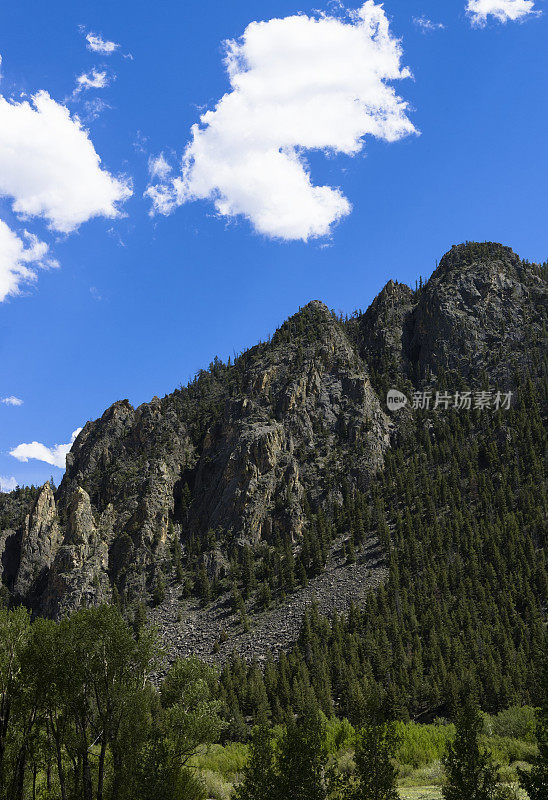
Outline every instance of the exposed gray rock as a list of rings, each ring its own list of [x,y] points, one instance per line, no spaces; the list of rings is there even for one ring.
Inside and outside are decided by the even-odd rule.
[[[59,616],[80,606],[109,601],[116,591],[130,604],[150,597],[160,578],[168,583],[167,598],[152,612],[173,652],[208,654],[226,621],[231,639],[219,647],[223,658],[233,646],[251,656],[287,645],[296,632],[306,604],[315,596],[325,612],[339,611],[384,579],[384,565],[374,556],[375,537],[357,565],[346,565],[332,552],[326,573],[264,615],[251,604],[252,632],[237,631],[237,623],[227,617],[222,597],[205,610],[193,599],[180,603],[181,587],[175,584],[173,556],[180,542],[184,556],[197,542],[210,580],[225,574],[231,553],[246,544],[263,550],[277,540],[290,540],[296,552],[311,510],[340,502],[343,486],[365,488],[383,464],[385,453],[410,411],[388,418],[382,393],[390,380],[413,391],[453,369],[475,386],[486,379],[499,388],[510,386],[517,373],[540,374],[547,300],[545,274],[539,267],[522,262],[509,248],[489,243],[456,246],[445,256],[427,284],[416,291],[390,280],[366,312],[343,323],[320,302],[312,301],[284,323],[269,341],[255,346],[228,366],[215,362],[188,386],[134,409],[127,400],[118,401],[97,420],[86,424],[67,458],[67,471],[55,497],[47,483],[37,495],[30,490],[0,496],[0,545],[4,586],[39,612]]]
[[[68,509],[67,528],[63,543],[58,550],[49,572],[47,585],[41,601],[41,611],[53,617],[57,617],[78,607],[94,605],[110,601],[111,590],[108,578],[108,546],[112,533],[112,507],[107,508],[96,525],[90,502],[89,495],[79,486],[73,493]]]
[[[352,604],[358,604],[365,599],[367,593],[376,589],[386,580],[388,571],[376,538],[372,535],[355,564],[347,564],[342,551],[343,540],[336,541],[332,548],[325,573],[311,580],[306,587],[294,592],[278,605],[263,612],[256,606],[256,598],[252,598],[247,605],[250,622],[248,631],[243,625],[240,616],[232,610],[230,594],[224,594],[205,607],[197,600],[181,600],[179,587],[174,586],[170,588],[162,605],[149,611],[149,621],[163,631],[168,661],[195,654],[205,661],[222,663],[234,653],[248,660],[264,661],[290,648],[297,638],[306,609],[313,603],[317,605],[319,612],[330,617],[335,613],[345,614]]]
[[[14,586],[15,597],[22,598],[33,595],[37,590],[41,578],[43,579],[54,559],[62,540],[62,532],[59,524],[54,496],[50,483],[46,482],[40,491],[31,512],[26,518],[20,545],[20,558]]]
[[[510,385],[517,369],[534,368],[534,358],[542,338],[542,319],[546,312],[547,297],[545,280],[509,248],[493,243],[479,245],[461,245],[453,247],[445,256],[422,292],[413,317],[413,331],[409,346],[409,358],[419,364],[421,374],[437,373],[441,370],[456,370],[474,382],[480,382],[484,374],[505,385]]]

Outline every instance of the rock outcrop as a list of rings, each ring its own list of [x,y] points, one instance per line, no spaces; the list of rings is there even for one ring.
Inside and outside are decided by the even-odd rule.
[[[62,533],[60,528],[54,496],[51,486],[48,481],[41,489],[30,514],[26,517],[21,539],[19,563],[13,589],[15,596],[22,599],[35,596],[40,590],[40,583],[46,576],[62,541]]]
[[[543,317],[546,312],[546,281],[528,264],[524,262],[508,247],[491,243],[454,246],[444,257],[422,292],[412,316],[412,330],[408,347],[409,359],[418,364],[420,373],[436,374],[441,370],[454,370],[468,378],[483,374],[503,383],[510,383],[515,372],[527,367],[533,369],[543,332]]]
[[[115,403],[100,419],[86,424],[67,457],[66,475],[55,495],[48,483],[36,495],[0,495],[0,544],[4,585],[11,595],[28,603],[35,611],[58,617],[80,606],[110,601],[120,595],[127,604],[149,599],[163,580],[174,585],[174,560],[197,553],[211,580],[221,577],[244,546],[258,553],[282,541],[297,552],[313,512],[338,505],[348,487],[366,488],[383,463],[387,449],[406,417],[388,414],[383,391],[393,382],[413,391],[454,371],[472,387],[490,383],[501,389],[511,387],[518,374],[540,375],[547,302],[545,268],[523,262],[508,248],[490,242],[452,247],[428,282],[416,291],[390,280],[365,313],[344,322],[315,300],[285,322],[270,340],[243,353],[232,365],[215,361],[188,386],[134,409],[126,399]],[[353,571],[331,557],[327,568],[339,571],[321,582],[325,608],[336,609],[359,591],[365,573],[377,582],[383,576],[383,563],[367,564]],[[168,600],[159,599],[158,621],[166,626],[176,612],[169,598],[181,592],[168,587]],[[195,618],[193,630],[215,630],[216,621]],[[297,617],[308,595],[290,601]],[[176,651],[186,649],[168,636]],[[282,639],[296,626],[287,624]],[[212,637],[204,633],[207,652]]]
[[[66,532],[62,545],[58,549],[49,571],[47,584],[40,603],[40,611],[55,618],[78,607],[107,603],[111,598],[111,589],[108,577],[108,549],[112,534],[113,515],[111,506],[107,507],[96,524],[89,497],[86,491],[79,487],[74,490],[67,509]]]

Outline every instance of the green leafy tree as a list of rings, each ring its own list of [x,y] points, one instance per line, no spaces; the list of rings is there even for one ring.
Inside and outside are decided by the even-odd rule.
[[[217,698],[218,675],[215,669],[192,657],[185,660],[179,659],[171,667],[165,678],[160,691],[161,711],[159,715],[159,726],[174,745],[174,756],[185,766],[200,746],[216,742],[226,725],[221,718],[222,703]]]
[[[173,750],[173,743],[162,735],[159,731],[155,731],[147,740],[143,746],[140,759],[135,768],[132,784],[131,794],[126,796],[132,800],[206,800],[206,795],[205,789],[195,774],[189,769],[182,766]]]
[[[217,692],[217,675],[215,671],[195,658],[179,660],[173,664],[165,678],[145,734],[141,735],[138,754],[129,767],[122,800],[204,800],[205,792],[200,781],[190,768],[188,762],[201,746],[210,744],[218,739],[224,725],[220,717],[221,703],[215,699]]]
[[[13,798],[21,792],[21,777],[24,773],[27,738],[30,734],[21,701],[21,662],[30,633],[30,620],[27,611],[21,607],[13,611],[0,609],[0,797],[5,797],[11,793]],[[17,772],[17,788],[14,787],[14,779]]]
[[[100,731],[97,772],[97,800],[103,799],[106,755],[109,747],[112,754],[114,775],[113,786],[116,791],[119,787],[122,764],[124,755],[121,749],[120,734],[123,720],[129,709],[136,701],[152,671],[158,664],[159,651],[151,633],[141,633],[139,640],[135,640],[129,627],[115,608],[106,606],[77,612],[69,620],[68,624],[73,640],[79,644],[75,652],[79,657],[81,644],[85,643],[86,653],[83,677],[87,692],[91,697],[91,713],[95,727]]]

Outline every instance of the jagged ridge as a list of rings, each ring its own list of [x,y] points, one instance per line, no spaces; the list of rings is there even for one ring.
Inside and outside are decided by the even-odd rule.
[[[388,418],[382,393],[393,380],[412,390],[454,371],[475,386],[486,380],[509,386],[518,372],[538,373],[546,305],[545,269],[522,261],[510,249],[494,243],[469,243],[451,248],[425,286],[416,291],[390,280],[365,313],[341,321],[319,301],[311,302],[283,324],[270,340],[244,353],[232,365],[216,361],[189,386],[134,409],[127,400],[117,402],[98,420],[86,424],[67,458],[67,472],[54,498],[48,483],[30,502],[26,520],[5,526],[0,540],[3,546],[3,583],[14,598],[24,601],[37,612],[58,616],[80,606],[121,598],[126,606],[149,599],[163,576],[177,585],[187,574],[174,575],[177,562],[201,564],[211,580],[223,580],[247,547],[259,562],[270,548],[285,541],[296,554],[313,514],[340,504],[345,487],[365,488],[383,463],[384,454],[406,418]]]

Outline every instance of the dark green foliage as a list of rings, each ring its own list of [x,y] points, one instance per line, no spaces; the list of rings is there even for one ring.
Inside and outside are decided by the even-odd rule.
[[[196,588],[198,596],[203,600],[204,604],[210,603],[211,597],[211,586],[205,566],[202,564],[199,569],[196,580]]]
[[[288,800],[325,800],[327,796],[327,787],[325,781],[325,768],[327,761],[327,749],[324,725],[317,711],[307,708],[298,718],[289,717],[282,737],[278,762],[278,798]]]
[[[14,490],[8,493],[4,493],[0,492],[0,530],[9,529],[17,530],[24,522],[26,515],[29,514],[37,498],[40,491],[40,487],[28,486],[26,487],[18,487]]]
[[[536,712],[536,736],[539,752],[530,772],[518,770],[521,787],[528,793],[530,800],[545,800],[548,796],[548,663],[545,659],[542,680],[543,680],[542,705]]]
[[[163,602],[165,598],[166,588],[165,579],[163,574],[160,570],[157,575],[153,592],[152,598],[154,605],[159,605]]]
[[[26,610],[0,611],[0,800],[29,800],[38,796],[66,800],[202,800],[206,795],[187,763],[200,746],[217,740],[222,730],[216,673],[211,668],[193,659],[174,662],[158,692],[151,683],[151,674],[158,669],[160,651],[153,634],[139,621],[136,636],[114,606],[84,609],[58,623],[40,618],[31,624]]]
[[[394,764],[395,753],[399,742],[395,722],[373,720],[365,724],[359,733],[356,744],[355,755],[357,774],[357,786],[352,788],[347,795],[348,800],[398,800],[398,794],[396,788],[397,769]]]
[[[131,781],[131,795],[123,795],[134,800],[206,800],[206,793],[203,786],[190,769],[182,767],[173,750],[172,744],[159,733],[149,738],[144,744]]]
[[[259,601],[261,608],[265,610],[269,608],[272,602],[272,595],[270,587],[268,583],[264,582],[261,586],[259,597]]]
[[[277,792],[275,767],[274,736],[271,730],[265,725],[261,725],[254,728],[250,743],[249,758],[243,774],[243,778],[235,793],[235,800],[274,800]]]
[[[141,633],[145,627],[147,619],[147,614],[146,605],[142,602],[138,603],[135,611],[133,623],[133,628],[134,634],[138,639]]]
[[[352,530],[357,544],[376,531],[382,540],[390,573],[387,582],[375,593],[370,594],[362,608],[351,608],[346,618],[325,619],[312,607],[305,616],[298,646],[269,669],[265,687],[273,720],[278,722],[307,684],[311,685],[320,708],[329,716],[333,711],[360,726],[364,720],[365,700],[390,693],[398,714],[403,718],[425,714],[451,716],[458,701],[458,691],[464,676],[475,688],[485,711],[495,712],[512,705],[537,704],[539,695],[538,674],[546,637],[544,618],[548,583],[544,545],[547,508],[545,474],[546,433],[543,412],[546,407],[545,389],[524,381],[509,411],[482,413],[472,411],[414,412],[404,434],[387,455],[385,469],[366,494],[350,490],[343,494],[342,506],[317,510],[303,536],[296,574],[316,575],[323,567],[325,551],[334,537]],[[252,716],[256,713],[247,688],[249,669],[237,661],[225,666],[221,686],[230,680],[241,711]]]
[[[499,797],[497,771],[489,754],[479,744],[478,739],[483,726],[483,721],[477,703],[471,695],[467,695],[457,715],[456,724],[456,735],[454,741],[448,745],[447,752],[443,759],[443,763],[447,781],[442,790],[444,800],[495,800]]]
[[[243,780],[236,792],[236,800],[326,800],[328,793],[328,787],[326,779],[327,747],[325,726],[319,714],[310,707],[297,717],[289,716],[279,742],[275,745],[273,733],[263,724],[254,729],[250,747],[250,758],[244,773]]]

